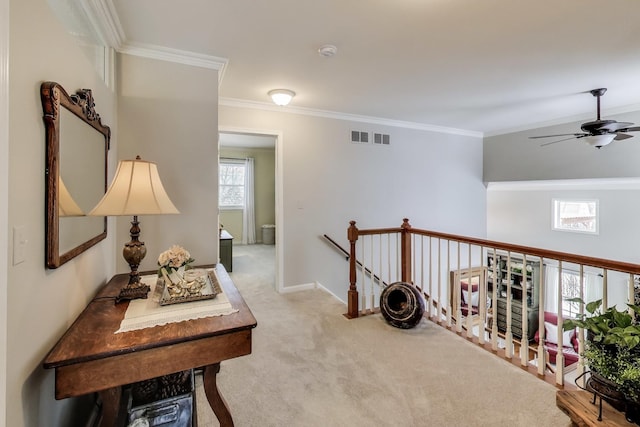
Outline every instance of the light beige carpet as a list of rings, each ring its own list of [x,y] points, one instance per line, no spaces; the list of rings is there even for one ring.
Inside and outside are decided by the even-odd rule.
[[[337,426],[569,426],[569,418],[555,407],[555,388],[503,360],[432,323],[424,320],[414,329],[402,330],[389,326],[379,315],[350,320],[344,319],[345,305],[324,291],[313,290],[281,295],[274,291],[273,245],[234,246],[234,270],[231,275],[258,321],[251,355],[223,362],[218,379],[219,387],[229,406],[236,426],[328,427]],[[198,378],[197,396],[198,426],[207,427],[219,425],[207,402]]]

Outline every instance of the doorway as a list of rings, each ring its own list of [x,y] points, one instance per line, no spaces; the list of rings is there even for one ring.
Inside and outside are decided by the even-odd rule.
[[[240,274],[248,259],[255,261],[256,257],[260,257],[260,263],[270,263],[274,268],[268,270],[275,271],[273,283],[277,291],[282,287],[279,275],[281,262],[279,238],[282,234],[279,200],[281,179],[278,144],[282,142],[280,132],[258,132],[249,130],[221,129],[219,133],[219,225],[221,229],[221,261],[230,272]],[[232,249],[225,249],[230,245]]]

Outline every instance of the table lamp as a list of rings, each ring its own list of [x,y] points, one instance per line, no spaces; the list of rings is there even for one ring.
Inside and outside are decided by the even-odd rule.
[[[140,282],[138,267],[146,254],[146,248],[143,242],[139,241],[140,229],[137,215],[174,214],[180,213],[169,198],[162,184],[158,173],[157,166],[154,162],[144,161],[138,155],[135,160],[123,160],[119,162],[114,179],[102,199],[88,214],[94,216],[114,216],[133,215],[130,232],[131,241],[125,244],[122,255],[131,268],[128,284],[121,289],[120,293],[116,298],[116,303],[126,300],[141,298],[147,298],[150,287]]]
[[[58,198],[58,213],[60,217],[84,216],[84,212],[82,210],[75,201],[66,187],[61,177],[58,177],[58,191],[59,189]]]

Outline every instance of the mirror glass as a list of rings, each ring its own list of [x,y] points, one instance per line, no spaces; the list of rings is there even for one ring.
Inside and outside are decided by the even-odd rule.
[[[99,201],[105,192],[107,183],[107,154],[109,146],[110,129],[101,123],[99,115],[95,111],[91,90],[83,89],[70,96],[59,84],[52,82],[45,82],[41,87],[47,145],[47,160],[46,171],[47,181],[46,266],[55,269],[105,238],[107,233],[105,217],[90,217],[86,215]]]

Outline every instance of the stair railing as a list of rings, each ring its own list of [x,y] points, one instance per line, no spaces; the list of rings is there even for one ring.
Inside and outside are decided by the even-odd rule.
[[[571,271],[578,275],[580,285],[576,295],[585,300],[585,283],[593,271],[601,277],[598,291],[605,307],[609,307],[609,298],[613,304],[620,304],[640,298],[640,265],[567,253],[413,228],[405,218],[400,227],[359,230],[355,221],[351,221],[347,231],[349,243],[349,282],[346,317],[354,318],[375,312],[376,298],[380,288],[371,277],[385,278],[388,284],[397,281],[409,282],[421,288],[428,303],[425,317],[530,371],[558,386],[564,386],[565,356],[561,350],[556,356],[555,373],[548,372],[549,356],[544,345],[537,345],[531,338],[534,331],[539,344],[546,340],[545,303],[554,305],[546,308],[557,317],[557,348],[563,349],[562,321],[564,316],[563,274]],[[538,265],[537,283],[514,283],[511,279],[530,264]],[[472,293],[474,286],[478,286],[477,312],[473,312]],[[502,279],[496,265],[488,265],[490,259],[503,261]],[[583,351],[584,331],[578,329],[579,353]],[[524,296],[527,287],[538,287],[528,298]],[[579,374],[584,371],[581,358],[576,368]],[[584,305],[577,306],[577,314],[584,314]],[[357,254],[369,267],[357,261]],[[482,277],[475,283],[471,281],[473,277]],[[538,321],[531,321],[530,316],[534,316]],[[465,295],[463,285],[468,288]]]

